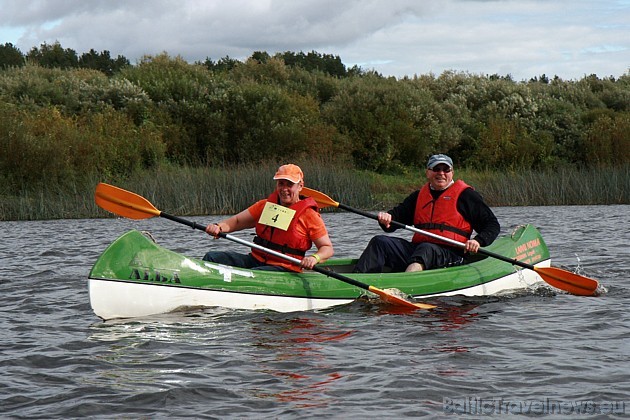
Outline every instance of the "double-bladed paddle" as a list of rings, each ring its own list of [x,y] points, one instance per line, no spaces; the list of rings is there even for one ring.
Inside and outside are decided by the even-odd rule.
[[[554,287],[568,292],[575,295],[590,296],[596,293],[598,286],[598,281],[568,271],[553,267],[539,267],[480,248],[477,252],[527,269],[533,270],[540,275],[543,280]],[[335,201],[324,193],[304,187],[300,193],[305,196],[312,197],[317,202],[320,207],[334,207],[349,211],[373,219],[378,220],[378,216],[370,213],[359,210]],[[466,244],[447,238],[395,221],[391,221],[391,225],[434,238],[459,247],[464,248]]]
[[[123,217],[134,219],[145,219],[157,216],[171,220],[205,232],[206,226],[175,216],[160,211],[145,198],[132,192],[104,183],[99,183],[96,188],[95,195],[95,201],[97,205],[106,210]],[[434,309],[435,305],[416,303],[406,300],[375,287],[358,281],[335,272],[314,266],[312,270],[376,294],[386,302],[412,309]],[[292,257],[244,240],[226,233],[220,233],[219,236],[240,244],[245,245],[286,260],[299,266],[301,260]]]

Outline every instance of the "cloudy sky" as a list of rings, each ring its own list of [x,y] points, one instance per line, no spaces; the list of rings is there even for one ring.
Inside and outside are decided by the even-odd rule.
[[[447,70],[484,74],[512,75],[515,80],[525,80],[543,74],[576,80],[593,73],[601,77],[626,75],[630,69],[630,0],[0,0],[0,44],[10,42],[26,54],[34,46],[59,41],[64,48],[72,48],[79,54],[94,49],[98,51],[109,50],[112,56],[123,55],[134,64],[142,55],[166,52],[173,56],[180,55],[191,62],[208,58],[215,60],[226,56],[243,60],[254,52],[315,51],[339,56],[347,67],[357,65],[365,70],[373,69],[386,76],[402,77],[432,73],[438,75]]]

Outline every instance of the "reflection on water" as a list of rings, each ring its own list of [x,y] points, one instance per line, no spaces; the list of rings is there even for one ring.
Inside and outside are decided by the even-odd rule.
[[[461,305],[449,305],[443,304],[432,314],[436,319],[432,326],[443,331],[450,331],[463,328],[467,324],[475,321],[480,314],[474,310],[480,305],[471,303],[465,303]]]
[[[354,331],[336,328],[332,326],[327,318],[310,316],[298,316],[287,318],[267,318],[252,324],[253,346],[259,347],[265,350],[271,350],[270,358],[262,361],[260,366],[261,372],[269,374],[280,380],[282,391],[270,393],[262,389],[255,393],[258,398],[273,398],[281,402],[293,402],[297,408],[306,408],[321,407],[331,403],[331,398],[325,395],[331,383],[344,377],[326,362],[324,343],[337,342],[343,341],[352,335]],[[305,361],[309,367],[305,371]],[[285,367],[280,370],[279,366]]]

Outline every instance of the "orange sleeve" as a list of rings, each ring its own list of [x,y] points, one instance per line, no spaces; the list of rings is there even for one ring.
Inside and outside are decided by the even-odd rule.
[[[304,232],[310,240],[315,240],[320,238],[328,234],[326,227],[321,217],[320,213],[311,208],[306,210],[303,214],[300,221],[300,227]]]
[[[253,218],[257,221],[259,220],[262,213],[264,209],[265,204],[267,201],[266,199],[262,199],[251,205],[248,209],[249,212]]]

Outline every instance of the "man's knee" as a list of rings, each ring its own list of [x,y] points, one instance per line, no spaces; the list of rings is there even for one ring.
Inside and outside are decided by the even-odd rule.
[[[375,235],[370,239],[370,243],[379,243],[384,242],[384,239],[388,237],[384,235]]]
[[[216,252],[215,252],[209,251],[211,252],[207,252],[203,257],[202,260],[212,262],[214,262],[214,258],[216,254]]]
[[[390,239],[388,236],[384,235],[377,235],[373,237],[372,237],[368,245],[369,246],[373,248],[377,248],[381,249],[386,247],[389,243]]]

